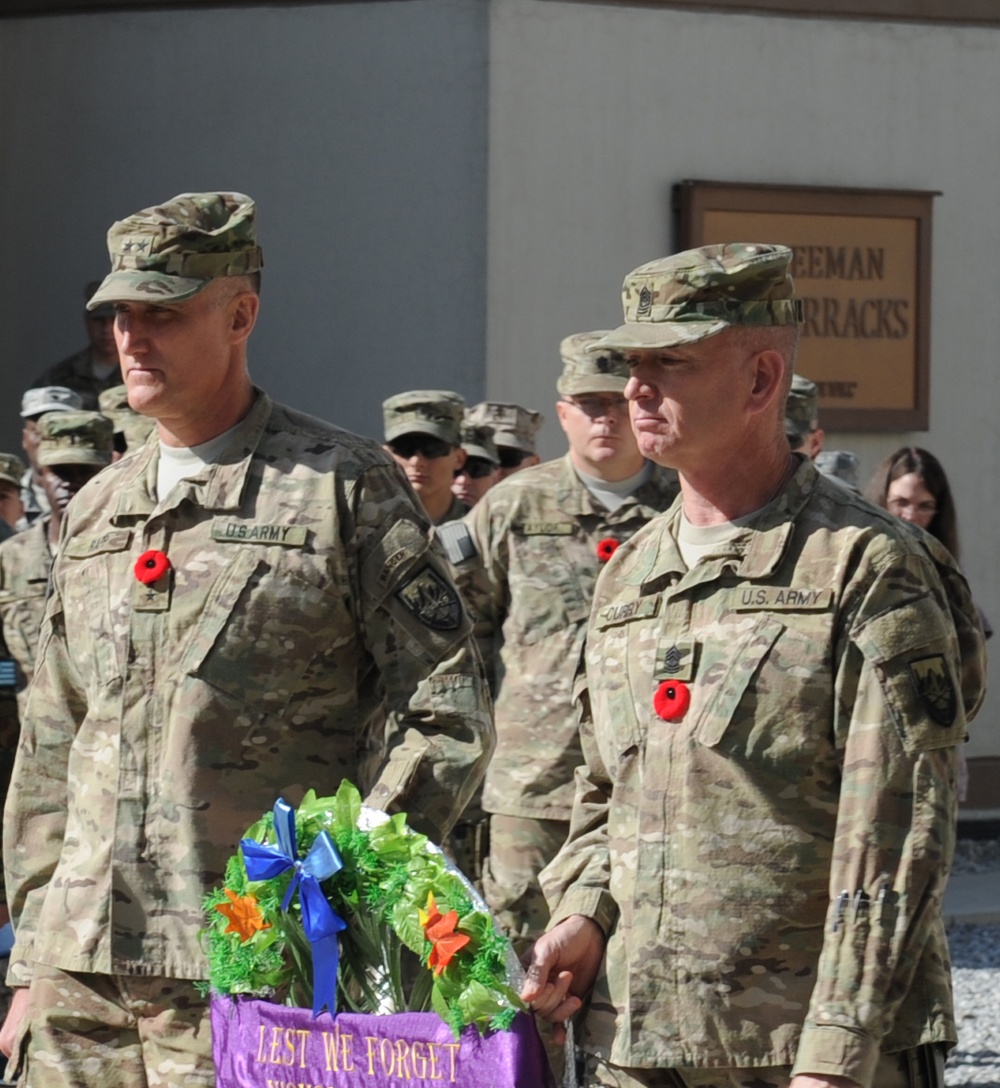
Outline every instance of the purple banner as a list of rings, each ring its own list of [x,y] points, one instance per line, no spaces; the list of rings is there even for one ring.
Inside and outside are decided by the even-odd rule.
[[[406,1013],[387,1016],[341,1013],[332,1018],[326,1011],[315,1018],[309,1010],[278,1005],[255,999],[212,998],[213,1049],[219,1088],[402,1088],[437,1088],[444,1084],[465,1088],[554,1088],[543,1047],[531,1016],[519,1012],[511,1030],[481,1035],[470,1026],[457,1042],[448,1027],[434,1013]]]

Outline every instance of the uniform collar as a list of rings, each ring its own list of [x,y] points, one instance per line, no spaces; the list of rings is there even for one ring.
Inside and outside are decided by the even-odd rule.
[[[571,516],[594,515],[605,518],[618,516],[634,507],[641,507],[649,518],[660,512],[663,507],[659,501],[670,488],[672,479],[670,472],[654,464],[650,475],[635,491],[624,497],[621,506],[612,513],[597,501],[577,473],[569,453],[562,458],[558,483],[557,500],[559,510]]]
[[[253,457],[273,411],[273,400],[255,386],[255,400],[249,412],[238,426],[229,444],[218,461],[197,475],[182,481],[171,491],[169,505],[160,504],[155,497],[155,485],[159,456],[159,441],[155,430],[124,473],[116,510],[111,519],[113,524],[121,524],[121,519],[148,516],[156,509],[172,509],[187,498],[205,510],[231,511],[239,508]]]
[[[798,467],[784,486],[765,508],[754,524],[720,547],[720,555],[701,562],[692,570],[687,569],[677,547],[676,536],[682,509],[682,495],[678,497],[666,516],[669,530],[659,533],[656,549],[651,549],[640,570],[636,571],[644,592],[652,592],[678,577],[684,589],[715,580],[727,572],[748,580],[767,578],[775,573],[784,559],[794,528],[795,519],[810,498],[819,475],[809,458],[802,458]]]

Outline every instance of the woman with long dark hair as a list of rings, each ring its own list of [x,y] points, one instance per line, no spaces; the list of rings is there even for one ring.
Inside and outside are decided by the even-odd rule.
[[[955,507],[948,479],[938,459],[926,450],[916,447],[902,447],[885,459],[876,471],[865,493],[867,498],[901,518],[916,524],[938,539],[958,561],[960,555]]]

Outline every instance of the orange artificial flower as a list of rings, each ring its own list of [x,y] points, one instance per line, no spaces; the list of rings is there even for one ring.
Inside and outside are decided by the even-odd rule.
[[[467,935],[454,932],[459,918],[456,910],[452,910],[441,916],[432,893],[428,893],[427,910],[418,907],[418,915],[426,936],[433,944],[428,960],[428,967],[433,969],[435,976],[440,975],[444,969],[459,950],[469,943],[471,938]]]
[[[229,924],[224,932],[228,933],[233,932],[238,933],[243,941],[247,941],[258,931],[270,928],[270,923],[265,922],[259,908],[257,899],[253,896],[240,896],[226,887],[223,891],[230,900],[230,905],[222,904],[215,905],[214,909],[229,919]]]

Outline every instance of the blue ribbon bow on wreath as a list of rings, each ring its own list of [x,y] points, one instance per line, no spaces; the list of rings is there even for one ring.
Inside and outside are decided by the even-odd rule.
[[[343,862],[328,832],[321,831],[303,860],[298,857],[294,810],[280,797],[273,806],[274,825],[278,846],[270,846],[245,838],[240,841],[248,878],[252,881],[271,880],[291,868],[295,871],[282,902],[282,910],[287,911],[298,887],[303,928],[311,946],[313,961],[313,1015],[318,1015],[326,1005],[332,1014],[336,1011],[336,988],[339,965],[338,933],[346,928],[346,924],[330,905],[320,886],[320,881],[330,878],[343,867]]]

